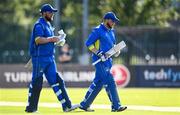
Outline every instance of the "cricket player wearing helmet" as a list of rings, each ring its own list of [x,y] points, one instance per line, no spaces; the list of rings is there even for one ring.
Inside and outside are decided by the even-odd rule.
[[[57,70],[54,58],[55,43],[59,41],[60,40],[59,36],[54,36],[53,28],[52,27],[50,23],[53,19],[54,13],[58,11],[49,4],[43,4],[40,10],[41,16],[34,25],[30,41],[30,53],[32,61],[33,66],[32,75],[32,80],[29,87],[28,102],[27,106],[25,111],[29,113],[35,112],[37,111],[39,98],[42,87],[43,81],[43,75],[44,73],[48,82],[52,88],[58,99],[61,102],[62,106],[64,112],[68,112],[77,108],[78,108],[78,105],[74,105],[73,107],[66,91],[65,85],[63,79],[58,75]],[[65,34],[63,33],[64,35],[62,35],[64,40]]]
[[[90,110],[90,105],[91,105],[95,98],[104,86],[105,88],[112,105],[111,111],[114,112],[119,112],[124,110],[128,107],[121,105],[116,87],[116,85],[113,77],[111,73],[110,74],[110,70],[112,66],[112,58],[107,58],[108,56],[109,55],[105,54],[106,52],[116,45],[114,30],[113,28],[116,23],[120,21],[119,20],[113,12],[108,12],[104,15],[103,19],[103,23],[100,24],[100,25],[93,29],[86,42],[86,45],[88,48],[92,53],[92,58],[93,62],[94,62],[99,59],[101,59],[101,62],[97,63],[95,66],[96,71],[95,73],[95,77],[86,94],[84,100],[80,103],[80,107],[79,108],[85,111],[95,111],[91,109]],[[116,55],[119,55],[120,51],[119,53],[118,51]]]

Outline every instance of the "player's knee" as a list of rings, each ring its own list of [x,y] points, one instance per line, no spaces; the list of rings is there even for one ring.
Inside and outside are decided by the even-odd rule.
[[[39,77],[35,79],[34,79],[31,84],[33,89],[41,90],[42,88],[43,81],[43,77]]]
[[[60,85],[64,85],[65,84],[64,80],[60,77],[58,73],[56,73],[57,80]]]
[[[108,83],[112,84],[116,83],[115,82],[113,75],[110,73],[108,73],[107,76],[106,80],[107,78]]]

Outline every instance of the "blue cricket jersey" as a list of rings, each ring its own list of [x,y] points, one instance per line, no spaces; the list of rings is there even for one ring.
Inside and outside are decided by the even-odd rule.
[[[95,46],[99,51],[103,51],[104,53],[111,49],[116,43],[114,31],[114,29],[110,29],[106,28],[103,24],[100,24],[100,25],[93,29],[86,42],[86,45],[89,49],[92,45]],[[94,54],[92,56],[93,62],[99,59],[99,57]],[[110,61],[111,63],[112,59],[111,58],[107,61],[106,62]]]
[[[55,52],[55,48],[54,48],[55,46],[53,42],[48,43],[44,44],[40,44],[36,45],[35,40],[38,37],[45,37],[45,38],[49,37],[54,36],[53,28],[52,27],[50,23],[46,22],[44,18],[40,17],[35,24],[33,28],[33,30],[31,36],[30,42],[30,46],[29,51],[30,49],[30,54],[32,57],[36,57],[39,56],[37,57],[49,56],[53,56]]]

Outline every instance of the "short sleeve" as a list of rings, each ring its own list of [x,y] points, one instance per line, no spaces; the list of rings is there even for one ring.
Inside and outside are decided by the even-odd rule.
[[[95,29],[94,29],[89,36],[86,42],[86,46],[88,47],[93,44],[99,39],[99,35],[97,30]]]
[[[34,34],[35,38],[38,37],[43,37],[44,35],[44,33],[43,26],[39,24],[37,24],[36,26],[35,24],[34,30]]]

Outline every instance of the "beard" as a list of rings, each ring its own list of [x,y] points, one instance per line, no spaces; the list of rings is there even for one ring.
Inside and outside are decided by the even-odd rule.
[[[53,20],[53,17],[48,17],[46,14],[45,19],[50,22]]]
[[[108,28],[112,29],[113,27],[113,25],[110,25],[107,21],[107,24],[105,24],[109,27]]]

